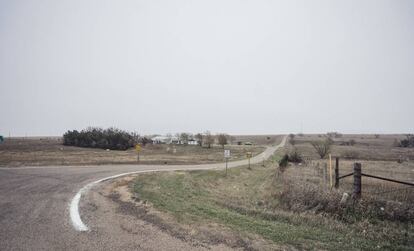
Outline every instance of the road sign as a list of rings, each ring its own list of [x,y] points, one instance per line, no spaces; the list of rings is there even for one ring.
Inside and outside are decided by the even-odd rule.
[[[135,147],[135,150],[138,152],[140,152],[142,148],[138,143]]]
[[[247,152],[246,155],[248,159],[248,169],[251,169],[250,164],[250,159],[252,156],[252,152]]]
[[[231,154],[230,150],[226,149],[225,151],[224,149],[224,155],[226,162],[226,175],[227,177],[228,162],[229,157],[230,159]]]

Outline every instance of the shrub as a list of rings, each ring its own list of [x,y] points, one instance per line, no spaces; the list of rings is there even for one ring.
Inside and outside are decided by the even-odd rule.
[[[314,148],[320,157],[322,159],[326,157],[326,155],[330,153],[330,150],[333,143],[332,139],[328,138],[324,141],[315,141],[311,143]]]
[[[68,131],[63,135],[63,145],[85,147],[98,148],[116,150],[125,150],[129,148],[134,146],[136,142],[133,135],[125,131],[114,128],[104,129],[100,128],[90,127],[79,132],[78,130]]]
[[[401,147],[414,147],[414,136],[412,135],[407,135],[406,139],[401,140],[398,145]]]
[[[296,141],[295,143],[295,134],[289,134],[289,142],[291,145],[295,145]]]
[[[304,160],[303,159],[300,153],[298,153],[295,149],[295,151],[291,153],[288,157],[288,161],[291,162],[296,163],[300,163]]]
[[[342,134],[337,132],[329,132],[328,131],[327,136],[332,138],[333,137],[334,138],[338,138],[342,137]]]
[[[400,146],[403,147],[409,147],[410,145],[410,143],[408,139],[404,139],[400,141]]]
[[[280,168],[284,168],[287,167],[289,160],[289,156],[290,155],[286,154],[279,160],[279,166]]]

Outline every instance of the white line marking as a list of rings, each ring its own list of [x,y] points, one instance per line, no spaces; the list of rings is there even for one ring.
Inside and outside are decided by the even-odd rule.
[[[100,179],[96,181],[89,183],[80,189],[76,195],[73,198],[69,206],[71,222],[76,231],[87,231],[90,229],[85,225],[81,219],[79,211],[79,203],[82,196],[86,192],[95,185],[101,182],[120,177],[133,174],[152,172],[171,171],[178,171],[183,170],[187,171],[196,170],[207,170],[216,169],[219,167],[213,167],[207,164],[206,167],[199,167],[189,168],[185,166],[181,168],[165,169],[161,169],[145,170],[123,173],[115,175]],[[284,146],[286,141],[286,136],[279,145],[275,147],[274,152],[279,148]],[[267,158],[271,156],[271,154],[267,155],[266,151],[256,157],[262,156]],[[261,161],[262,158],[258,158],[258,161]],[[235,163],[240,162],[242,161],[235,161]],[[235,165],[230,167],[235,167]]]
[[[83,194],[84,194],[91,188],[95,185],[101,182],[116,178],[133,174],[144,173],[154,172],[167,171],[193,170],[200,170],[217,169],[215,168],[204,167],[198,168],[188,168],[182,167],[184,168],[170,169],[163,169],[159,170],[155,169],[151,170],[145,170],[123,173],[107,177],[90,183],[81,188],[78,192],[73,198],[70,204],[70,216],[72,223],[73,227],[78,231],[87,231],[90,229],[82,222],[79,211],[79,206],[80,200]]]

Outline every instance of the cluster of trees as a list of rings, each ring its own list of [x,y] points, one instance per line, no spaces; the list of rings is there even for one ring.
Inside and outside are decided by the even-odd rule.
[[[116,150],[125,150],[135,145],[139,139],[139,135],[132,133],[127,132],[116,128],[111,128],[105,129],[93,127],[88,128],[80,131],[75,130],[71,131],[67,131],[63,136],[63,145],[73,146],[86,147],[107,149]]]
[[[408,135],[407,134],[406,139],[404,139],[399,141],[398,146],[403,147],[414,147],[414,135]]]
[[[116,150],[125,150],[138,144],[144,145],[153,143],[151,139],[147,137],[141,137],[136,133],[132,133],[115,128],[104,129],[95,127],[90,127],[81,131],[73,130],[67,131],[63,136],[63,144],[70,146],[86,147],[107,149]],[[189,133],[177,133],[176,136],[181,143],[186,144],[191,140],[196,140],[198,145],[210,148],[216,142],[223,147],[233,138],[226,134],[220,134],[214,135],[207,131],[203,133],[198,133],[194,135]]]
[[[215,143],[215,141],[224,148],[225,145],[229,143],[230,140],[232,140],[232,137],[226,134],[221,134],[213,135],[208,131],[207,131],[203,133],[198,133],[193,135],[189,133],[177,133],[176,136],[179,140],[185,144],[191,139],[195,139],[196,140],[198,145],[201,146],[205,146],[209,148]]]

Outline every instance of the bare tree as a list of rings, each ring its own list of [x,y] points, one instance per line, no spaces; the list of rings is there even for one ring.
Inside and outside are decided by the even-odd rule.
[[[311,143],[320,157],[321,159],[325,158],[327,154],[329,154],[331,149],[332,143],[332,141],[327,139],[323,141],[315,141]]]
[[[211,146],[214,142],[214,136],[212,135],[211,134],[209,131],[206,131],[204,136],[204,140],[205,144],[209,147],[207,148],[211,148]]]
[[[236,139],[236,137],[228,135],[228,138],[229,144],[233,144]]]
[[[138,144],[139,143],[140,135],[138,132],[134,131],[132,134],[134,144]]]
[[[198,146],[202,146],[203,141],[203,137],[204,137],[202,133],[197,133],[195,136],[196,139],[198,144],[200,145]]]
[[[221,146],[222,144],[223,150],[224,148],[224,144],[225,146],[228,142],[228,136],[225,134],[218,134],[217,136],[218,142]]]
[[[183,144],[187,145],[190,137],[190,135],[191,134],[187,133],[184,132],[180,134],[179,138],[182,142]]]

